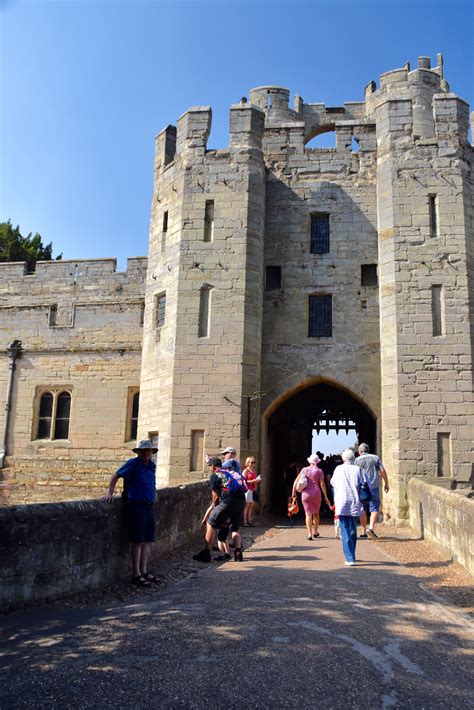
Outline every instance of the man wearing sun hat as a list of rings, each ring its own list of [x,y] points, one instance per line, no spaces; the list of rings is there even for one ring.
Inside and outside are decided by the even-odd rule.
[[[132,544],[131,552],[133,569],[132,583],[144,587],[148,587],[157,580],[147,569],[151,544],[155,538],[154,504],[156,496],[156,467],[152,457],[157,451],[150,440],[146,439],[140,441],[132,451],[138,456],[127,461],[111,476],[108,493],[103,500],[112,501],[116,484],[119,478],[123,478],[127,504],[127,519],[129,539]]]

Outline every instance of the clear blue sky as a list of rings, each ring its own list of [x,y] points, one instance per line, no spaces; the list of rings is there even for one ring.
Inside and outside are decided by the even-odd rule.
[[[474,104],[473,1],[378,0],[362,2],[285,0],[196,0],[168,2],[164,0],[0,0],[1,44],[1,143],[0,222],[9,218],[25,232],[37,231],[67,258],[117,256],[123,269],[127,256],[146,254],[155,134],[194,104],[211,104],[213,109],[213,126],[209,147],[222,147],[228,144],[228,108],[253,87],[268,83],[286,86],[309,102],[321,101],[331,105],[362,99],[365,85],[380,74],[410,61],[416,67],[417,56],[444,53],[445,75],[453,90],[470,103]]]

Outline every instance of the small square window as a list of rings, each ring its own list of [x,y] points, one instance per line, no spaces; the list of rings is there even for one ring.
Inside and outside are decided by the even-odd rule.
[[[375,264],[366,264],[361,266],[361,286],[365,287],[370,286],[378,286],[377,265]]]
[[[280,289],[281,287],[281,266],[266,266],[265,277],[265,290]]]

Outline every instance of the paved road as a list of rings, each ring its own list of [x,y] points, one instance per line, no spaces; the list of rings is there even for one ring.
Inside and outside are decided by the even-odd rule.
[[[202,570],[142,603],[99,609],[73,610],[59,609],[39,610],[3,617],[1,708],[302,708],[461,708],[472,706],[472,656],[472,631],[466,616],[423,590],[408,570],[391,561],[376,542],[358,542],[359,566],[345,568],[339,542],[324,534],[315,542],[307,542],[303,528],[284,530],[247,550],[245,562],[203,566]]]

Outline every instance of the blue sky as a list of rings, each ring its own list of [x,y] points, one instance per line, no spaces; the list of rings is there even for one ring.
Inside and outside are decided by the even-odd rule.
[[[116,256],[122,269],[128,256],[146,254],[152,182],[154,137],[166,124],[173,123],[190,105],[211,104],[214,122],[208,147],[224,147],[228,141],[228,108],[257,85],[274,84],[286,86],[309,102],[321,101],[331,105],[362,99],[365,85],[380,74],[410,61],[416,67],[417,56],[430,55],[435,65],[437,52],[444,53],[445,75],[453,91],[474,105],[473,2],[415,0],[362,2],[285,0],[196,0],[167,2],[163,0],[0,0],[1,45],[0,70],[2,104],[0,131],[0,222],[9,218],[25,232],[39,231],[45,242],[53,241],[55,253],[62,251],[65,259]]]

